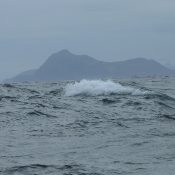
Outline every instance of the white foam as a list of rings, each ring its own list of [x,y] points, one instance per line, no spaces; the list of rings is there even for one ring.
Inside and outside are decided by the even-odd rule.
[[[109,80],[105,81],[99,80],[82,80],[79,82],[77,82],[69,84],[65,87],[65,95],[68,96],[86,95],[89,96],[105,95],[116,94],[124,94],[141,95],[145,93],[145,92],[140,91],[142,90],[131,88],[133,87],[126,87],[121,85],[121,84],[113,82],[114,81]]]

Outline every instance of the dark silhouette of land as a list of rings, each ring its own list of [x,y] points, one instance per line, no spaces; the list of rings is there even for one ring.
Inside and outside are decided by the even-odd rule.
[[[67,50],[63,50],[50,56],[42,66],[35,70],[30,70],[22,73],[13,78],[8,80],[13,82],[34,81],[46,81],[69,80],[91,79],[108,78],[116,78],[127,77],[140,76],[138,77],[153,76],[175,75],[175,71],[169,69],[165,67],[156,61],[143,58],[137,58],[129,60],[117,62],[106,62],[97,60],[87,55],[76,55],[71,53]]]

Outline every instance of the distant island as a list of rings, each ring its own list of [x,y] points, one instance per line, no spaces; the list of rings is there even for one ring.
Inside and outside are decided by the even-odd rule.
[[[8,82],[13,82],[36,81],[46,81],[69,80],[92,79],[109,78],[113,78],[132,77],[137,76],[141,77],[150,76],[158,76],[175,75],[175,71],[167,68],[154,60],[143,58],[137,58],[124,61],[112,62],[108,62],[100,61],[91,57],[87,55],[76,55],[72,53],[67,50],[62,50],[54,54],[49,57],[44,64],[41,65],[38,69],[26,71],[10,79],[6,80]]]

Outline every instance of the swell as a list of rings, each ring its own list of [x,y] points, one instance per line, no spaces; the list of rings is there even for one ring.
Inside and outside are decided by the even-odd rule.
[[[92,173],[88,173],[88,171],[92,171],[87,169],[82,165],[72,164],[66,164],[62,166],[56,165],[37,164],[29,164],[31,165],[17,166],[8,169],[2,170],[0,170],[3,174],[4,175],[13,175],[18,173],[21,174],[25,175],[26,174],[33,174],[31,175],[38,174],[67,174],[74,175],[72,174],[81,175],[88,175],[93,174],[98,175],[103,174],[96,172],[94,172],[94,169]]]
[[[56,118],[56,116],[49,114],[36,110],[30,112],[28,112],[27,115],[32,116],[44,116],[50,118]]]
[[[166,100],[173,101],[175,102],[175,98],[168,95],[164,93],[156,92],[148,94],[146,94],[144,95],[145,99],[148,99],[146,100],[151,99],[158,99],[162,101]]]
[[[22,84],[1,84],[0,87],[1,93],[20,93],[35,94],[40,94],[40,93],[37,89],[33,89],[34,86],[30,85],[31,84],[26,85]]]
[[[18,98],[14,96],[4,95],[5,96],[0,96],[0,101],[5,100],[12,100],[12,101]]]

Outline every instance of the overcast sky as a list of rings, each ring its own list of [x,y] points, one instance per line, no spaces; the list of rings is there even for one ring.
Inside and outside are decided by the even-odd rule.
[[[128,59],[138,57],[144,57],[157,60],[162,63],[169,64],[175,67],[175,0],[0,0],[0,80],[14,75],[25,70],[38,67],[53,53],[65,48],[76,54],[87,54],[101,60],[110,61],[115,61]]]

